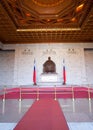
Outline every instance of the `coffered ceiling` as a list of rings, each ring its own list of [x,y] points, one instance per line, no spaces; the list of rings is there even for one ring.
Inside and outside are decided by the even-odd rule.
[[[9,43],[13,44],[20,43],[47,43],[74,42],[93,42],[93,0],[0,0],[0,41],[5,44]]]

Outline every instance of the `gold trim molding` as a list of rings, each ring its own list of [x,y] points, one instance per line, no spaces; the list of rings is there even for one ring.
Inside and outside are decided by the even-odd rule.
[[[41,31],[39,32],[46,31],[80,31],[82,29],[80,28],[40,28],[42,29],[38,28],[40,29],[17,29],[16,31],[20,32],[24,31],[22,32],[30,32]]]

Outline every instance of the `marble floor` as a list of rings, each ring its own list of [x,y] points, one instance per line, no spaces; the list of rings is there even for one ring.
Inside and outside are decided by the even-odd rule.
[[[93,99],[90,100],[86,99],[75,99],[74,101],[71,99],[58,99],[59,102],[68,124],[70,130],[93,130]],[[0,102],[0,130],[13,130],[13,129],[15,126],[23,116],[25,113],[33,103],[36,100],[30,99],[25,99],[20,102],[19,101],[15,99],[16,100],[12,99],[7,99],[4,103],[1,99]]]

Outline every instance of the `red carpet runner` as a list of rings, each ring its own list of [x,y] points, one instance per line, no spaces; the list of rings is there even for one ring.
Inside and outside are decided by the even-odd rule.
[[[19,122],[15,128],[13,129],[16,130],[69,130],[69,129],[64,116],[59,105],[58,101],[56,101],[52,99],[42,99],[40,100],[35,102],[24,116]]]

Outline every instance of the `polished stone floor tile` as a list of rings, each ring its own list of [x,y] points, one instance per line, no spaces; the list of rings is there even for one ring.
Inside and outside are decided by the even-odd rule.
[[[71,130],[93,130],[93,99],[90,100],[86,99],[75,99],[74,101],[71,99],[58,99],[60,106],[62,110],[67,121],[68,125],[70,129]],[[13,130],[13,129],[15,126],[27,111],[31,106],[35,100],[31,99],[25,99],[21,101],[16,100],[12,99],[9,99],[4,102],[1,99],[0,102],[0,130]]]

